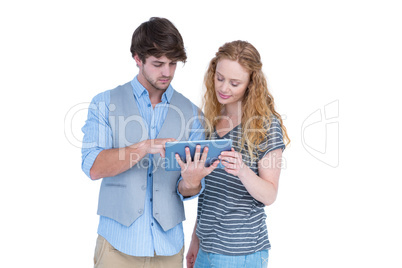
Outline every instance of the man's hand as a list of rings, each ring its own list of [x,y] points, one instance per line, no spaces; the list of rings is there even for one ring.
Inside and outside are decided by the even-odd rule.
[[[191,196],[197,194],[201,189],[201,180],[215,169],[219,163],[219,160],[216,160],[213,164],[208,167],[205,167],[205,163],[207,158],[208,151],[208,147],[204,148],[202,155],[201,154],[201,146],[197,145],[194,157],[194,161],[192,161],[190,150],[187,146],[185,150],[186,154],[186,163],[183,162],[178,154],[176,154],[176,159],[179,164],[181,168],[181,175],[183,179],[179,184],[179,192],[184,196]]]
[[[138,143],[127,146],[128,147],[107,149],[100,152],[93,165],[90,170],[90,175],[92,180],[94,180],[106,177],[110,177],[115,176],[131,168],[136,164],[144,157],[148,154],[154,154],[159,153],[163,157],[165,157],[165,143],[176,140],[172,138],[167,139],[163,139],[145,140]]]
[[[175,139],[171,138],[168,138],[164,139],[153,139],[145,140],[139,143],[138,146],[139,149],[144,149],[147,154],[155,154],[159,153],[161,157],[165,157],[165,146],[166,142],[171,142],[176,141]]]

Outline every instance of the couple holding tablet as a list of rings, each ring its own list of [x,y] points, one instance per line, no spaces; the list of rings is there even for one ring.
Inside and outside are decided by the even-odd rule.
[[[183,95],[174,90],[171,84],[178,61],[186,62],[186,55],[182,38],[176,27],[169,20],[162,18],[151,18],[136,29],[132,37],[131,52],[139,70],[138,75],[131,81],[114,89],[103,92],[94,97],[88,111],[88,118],[83,128],[82,169],[92,180],[102,179],[99,197],[98,210],[100,217],[93,267],[183,267],[184,249],[184,238],[182,222],[185,218],[183,201],[198,197],[197,219],[186,259],[188,267],[267,267],[269,244],[264,208],[275,201],[278,189],[282,152],[289,139],[280,115],[275,111],[273,98],[268,90],[259,53],[249,42],[235,41],[223,44],[210,62],[204,81],[206,90],[203,101],[203,113]],[[177,151],[177,146],[184,151]]]

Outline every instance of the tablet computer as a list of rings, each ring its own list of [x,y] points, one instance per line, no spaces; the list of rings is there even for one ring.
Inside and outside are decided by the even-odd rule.
[[[167,142],[165,145],[165,171],[176,171],[181,170],[180,166],[175,157],[176,152],[179,155],[183,162],[187,162],[186,161],[185,147],[189,147],[192,159],[193,159],[195,152],[196,146],[199,145],[201,146],[201,154],[206,146],[209,148],[206,162],[204,166],[210,166],[218,157],[222,151],[230,151],[232,147],[232,139],[219,139],[217,140],[209,140],[189,141],[185,141]],[[225,168],[220,162],[216,168]]]

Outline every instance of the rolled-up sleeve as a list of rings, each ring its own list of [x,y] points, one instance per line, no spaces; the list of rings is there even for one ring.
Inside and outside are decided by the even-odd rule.
[[[90,170],[98,154],[103,150],[112,148],[112,131],[108,121],[109,114],[110,94],[110,90],[96,95],[92,100],[88,108],[88,114],[86,122],[82,129],[84,135],[82,145],[82,162],[81,166],[84,173],[90,178]]]

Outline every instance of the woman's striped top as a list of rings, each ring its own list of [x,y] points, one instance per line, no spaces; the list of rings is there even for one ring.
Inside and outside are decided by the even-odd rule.
[[[227,173],[222,169],[215,169],[212,173],[205,178],[205,190],[199,197],[198,204],[196,233],[200,241],[200,246],[203,251],[219,254],[230,255],[242,255],[251,254],[261,250],[270,249],[266,224],[266,215],[264,209],[264,204],[253,198],[248,192],[238,177]],[[264,151],[258,153],[258,158],[252,161],[246,150],[241,151],[240,146],[241,125],[237,126],[228,133],[220,138],[215,131],[212,135],[211,139],[232,139],[233,143],[233,147],[236,151],[241,152],[243,161],[258,175],[258,161],[270,151],[280,148],[285,149],[280,123],[277,118],[272,118],[271,124],[268,129],[268,138],[260,144],[260,148],[264,148]]]

